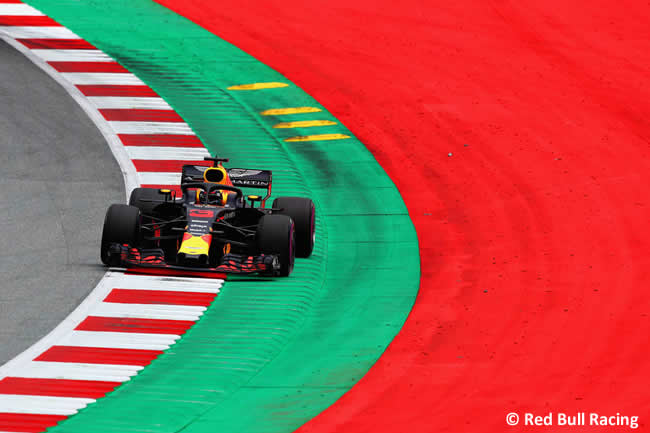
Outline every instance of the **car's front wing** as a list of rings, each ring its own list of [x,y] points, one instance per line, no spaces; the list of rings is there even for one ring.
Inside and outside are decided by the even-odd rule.
[[[275,275],[279,270],[279,261],[277,255],[267,255],[249,256],[237,254],[225,254],[222,258],[221,262],[217,267],[179,265],[166,263],[164,252],[161,248],[147,249],[139,249],[126,244],[113,243],[109,248],[109,265],[119,267],[138,267],[171,269],[183,271],[195,271],[221,273],[243,274],[258,273],[264,275]]]

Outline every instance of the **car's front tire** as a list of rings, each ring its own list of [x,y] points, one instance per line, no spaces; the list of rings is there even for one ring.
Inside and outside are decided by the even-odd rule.
[[[314,248],[315,238],[315,206],[311,199],[299,197],[279,197],[274,200],[272,204],[273,209],[283,209],[273,213],[275,214],[286,215],[292,218],[295,224],[296,238],[296,257],[303,258],[310,257]]]
[[[279,276],[289,276],[292,271],[294,266],[296,249],[295,246],[295,229],[293,220],[288,215],[264,215],[260,220],[257,229],[256,235],[258,247],[262,254],[270,254],[277,255],[279,260],[280,265]]]
[[[130,194],[129,205],[139,208],[143,215],[151,215],[155,206],[157,206],[166,197],[158,189],[152,188],[134,188]]]
[[[141,215],[140,211],[137,207],[123,204],[113,204],[108,208],[104,222],[101,244],[101,249],[100,253],[102,262],[106,265],[110,265],[110,256],[108,252],[111,244],[115,243],[124,244],[128,244],[134,247],[138,245],[140,234],[140,221]]]

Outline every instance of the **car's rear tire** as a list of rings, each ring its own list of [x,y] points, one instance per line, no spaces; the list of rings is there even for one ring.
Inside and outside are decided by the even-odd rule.
[[[153,208],[158,205],[160,201],[164,200],[165,196],[158,189],[152,188],[136,188],[132,190],[129,201],[129,205],[137,207],[143,215],[151,215],[153,212]],[[152,202],[152,200],[157,201],[157,202]]]
[[[137,248],[140,235],[140,224],[141,212],[137,207],[123,204],[113,204],[108,208],[104,222],[101,244],[101,259],[103,263],[107,265],[111,264],[108,252],[110,245],[114,243],[128,244]]]
[[[293,220],[288,215],[263,215],[259,222],[256,235],[258,247],[262,254],[273,254],[278,256],[280,265],[279,276],[289,276],[293,269],[295,258],[295,229]]]
[[[272,207],[283,209],[273,214],[289,215],[295,223],[296,251],[296,257],[303,258],[311,257],[315,241],[315,207],[313,201],[307,198],[297,197],[278,197],[273,202]]]

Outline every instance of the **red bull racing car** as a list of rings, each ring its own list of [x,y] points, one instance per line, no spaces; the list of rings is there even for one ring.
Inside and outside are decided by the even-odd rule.
[[[132,191],[128,205],[115,203],[109,207],[105,218],[101,244],[101,260],[106,265],[124,267],[149,267],[223,273],[257,273],[267,276],[287,276],[292,272],[295,257],[304,258],[311,256],[315,239],[315,207],[311,199],[299,197],[280,197],[275,199],[270,208],[265,205],[271,194],[272,172],[267,170],[225,168],[222,163],[229,160],[220,158],[205,158],[212,165],[183,165],[179,195],[169,189],[137,188]],[[266,188],[266,196],[244,195],[242,188]]]

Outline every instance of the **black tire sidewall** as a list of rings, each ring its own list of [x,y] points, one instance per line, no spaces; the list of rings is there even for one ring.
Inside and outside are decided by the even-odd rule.
[[[289,216],[283,215],[263,215],[259,222],[256,235],[258,248],[262,254],[273,254],[278,256],[280,263],[280,276],[288,276],[292,272],[295,261],[295,225],[293,221]]]
[[[140,223],[141,215],[140,211],[137,207],[123,204],[113,204],[108,208],[104,222],[102,233],[101,248],[100,255],[103,263],[108,265],[108,249],[112,243],[127,244],[137,247],[139,243],[140,233]]]
[[[314,245],[315,223],[315,206],[311,199],[300,197],[277,197],[272,204],[272,208],[279,208],[283,210],[274,212],[274,214],[285,215],[289,216],[293,219],[295,226],[296,257],[302,258],[306,258],[310,256],[313,250]]]

